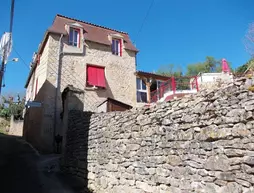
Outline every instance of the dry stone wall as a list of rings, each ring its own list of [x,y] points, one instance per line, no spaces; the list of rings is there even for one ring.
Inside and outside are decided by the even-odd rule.
[[[70,111],[69,117],[66,146],[63,162],[63,169],[68,172],[84,180],[94,192],[99,193],[177,193],[199,192],[212,193],[252,193],[254,182],[254,120],[253,116],[254,108],[254,94],[246,89],[246,79],[241,79],[223,88],[219,88],[212,91],[202,91],[197,94],[165,103],[149,108],[133,109],[129,111],[98,114],[76,111]]]

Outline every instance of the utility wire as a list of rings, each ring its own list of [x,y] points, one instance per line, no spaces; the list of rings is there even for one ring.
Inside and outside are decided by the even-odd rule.
[[[14,11],[14,6],[15,0],[12,0],[11,7],[10,20],[10,31],[8,32],[12,33],[13,25]]]
[[[12,47],[14,51],[18,56],[21,60],[24,65],[30,70],[30,67],[29,66],[22,57],[19,53],[15,48],[14,46]]]
[[[136,43],[137,39],[138,39],[139,35],[141,32],[145,23],[152,8],[154,4],[155,0],[152,0],[152,1],[147,11],[143,21],[139,30],[136,36],[135,42],[134,40],[133,43]]]

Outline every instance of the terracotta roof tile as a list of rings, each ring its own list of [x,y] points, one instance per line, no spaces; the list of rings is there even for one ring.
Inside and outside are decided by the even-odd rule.
[[[54,21],[52,25],[48,30],[48,31],[57,33],[61,33],[66,34],[65,25],[66,24],[70,23],[75,22],[81,25],[84,29],[85,33],[84,35],[86,40],[87,40],[107,45],[111,45],[111,43],[108,38],[109,33],[110,34],[114,34],[118,33],[123,36],[124,40],[124,44],[126,49],[134,51],[138,51],[137,49],[132,43],[130,39],[128,34],[125,32],[120,31],[112,29],[98,25],[71,18],[61,15],[57,14]]]

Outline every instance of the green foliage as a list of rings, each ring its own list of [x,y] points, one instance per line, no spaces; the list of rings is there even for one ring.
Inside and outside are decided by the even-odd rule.
[[[22,119],[23,110],[25,107],[25,100],[23,97],[22,102],[19,97],[18,95],[18,99],[17,102],[15,102],[13,101],[13,97],[5,98],[7,97],[2,97],[2,101],[0,105],[0,117],[2,117],[6,119],[6,120],[10,118],[12,114],[13,116],[14,114],[14,119]]]
[[[187,65],[187,70],[185,74],[187,76],[194,76],[200,73],[207,73],[216,72],[220,72],[222,71],[221,66],[222,66],[221,61],[223,60],[219,59],[219,60],[211,56],[207,56],[205,60],[205,61]],[[170,65],[165,65],[160,67],[156,73],[163,75],[176,77],[183,76],[183,71],[181,67],[175,68],[176,67],[172,64],[168,64]],[[232,72],[233,70],[230,62],[228,62],[229,66],[231,69]]]
[[[4,119],[0,121],[0,133],[7,134],[8,133],[8,129],[10,126],[10,124],[8,120],[4,120]]]
[[[202,64],[204,65],[207,72],[215,72],[218,65],[219,61],[215,59],[215,58],[211,56],[207,56],[206,59],[206,61]]]
[[[174,65],[175,64],[170,64],[168,65],[164,65],[160,67],[156,73],[162,75],[171,77],[172,76],[179,77],[177,76],[182,76],[183,73],[181,67],[176,68]]]
[[[176,85],[177,89],[180,90],[188,89],[189,87],[189,81],[188,77],[187,79],[182,77],[183,75],[183,73],[181,67],[174,68],[176,67],[172,64],[170,64],[168,65],[161,66],[157,72],[157,74],[161,74],[162,75],[171,77],[175,77]]]
[[[244,73],[248,68],[247,62],[246,64],[244,64],[241,66],[240,66],[236,69],[236,73]]]
[[[207,67],[203,64],[205,63],[195,63],[197,64],[193,64],[187,65],[187,73],[185,73],[189,76],[194,76],[198,74],[198,73],[202,73],[209,72],[207,69]]]
[[[0,113],[0,117],[2,117],[6,119],[8,119],[10,116],[11,115],[10,110],[9,108],[3,108],[5,109],[1,109]]]
[[[205,61],[204,62],[200,62],[195,64],[189,64],[187,67],[187,73],[185,73],[189,76],[194,76],[198,74],[199,73],[205,73],[220,72],[222,71],[221,66],[222,66],[221,61],[223,60],[218,60],[211,56],[207,56]],[[231,70],[232,72],[231,64],[229,61],[228,63]]]
[[[243,73],[250,68],[251,69],[253,69],[254,67],[254,58],[250,59],[249,61],[242,65],[237,68],[235,72],[238,73]]]

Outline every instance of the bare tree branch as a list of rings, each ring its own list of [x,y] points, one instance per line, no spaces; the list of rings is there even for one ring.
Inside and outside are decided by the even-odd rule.
[[[247,52],[252,56],[250,57],[254,57],[254,22],[250,24],[249,23],[249,27],[245,35],[244,42],[245,48]]]

